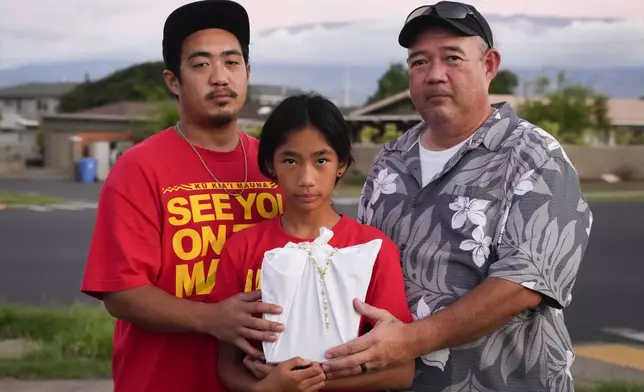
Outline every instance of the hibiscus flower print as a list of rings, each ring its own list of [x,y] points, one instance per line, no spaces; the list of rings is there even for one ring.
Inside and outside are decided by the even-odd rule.
[[[474,238],[463,241],[460,245],[460,249],[466,251],[472,251],[474,263],[479,267],[483,266],[489,255],[490,251],[491,237],[485,235],[482,226],[478,226],[473,230],[472,237]]]
[[[478,226],[485,226],[486,222],[486,214],[483,212],[490,202],[486,200],[474,199],[467,197],[458,196],[455,202],[449,204],[449,208],[456,213],[453,215],[451,224],[453,229],[458,229],[462,227],[467,220]]]
[[[396,192],[396,184],[395,182],[399,175],[395,173],[389,173],[386,168],[380,171],[376,177],[373,182],[373,190],[371,198],[370,203],[373,204],[377,201],[381,194],[391,194]]]

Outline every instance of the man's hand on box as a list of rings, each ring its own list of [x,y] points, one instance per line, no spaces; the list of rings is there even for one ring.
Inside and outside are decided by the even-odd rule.
[[[283,311],[279,306],[258,301],[262,298],[260,290],[238,294],[216,303],[215,311],[204,316],[202,331],[206,333],[213,335],[220,340],[236,346],[247,354],[257,357],[261,357],[261,352],[252,346],[248,340],[267,341],[274,341],[278,338],[276,333],[282,332],[284,328],[282,324],[254,316],[258,314],[279,314]]]

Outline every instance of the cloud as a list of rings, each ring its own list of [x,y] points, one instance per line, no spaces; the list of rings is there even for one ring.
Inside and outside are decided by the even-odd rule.
[[[153,49],[160,53],[161,30],[166,17],[174,8],[186,2],[181,0],[140,0],[136,2],[125,0],[94,1],[78,0],[51,1],[46,0],[0,1],[0,68],[6,68],[33,63],[41,63],[109,56],[119,53],[135,54],[142,53],[151,53]]]
[[[492,26],[497,36],[497,41],[504,57],[504,63],[514,67],[530,67],[547,65],[588,68],[619,67],[644,66],[644,52],[636,49],[644,44],[644,21],[630,20],[610,21],[574,21],[567,26],[545,28],[525,21],[505,23],[501,22]]]
[[[0,68],[7,68],[28,64],[92,58],[126,58],[135,61],[160,59],[162,26],[168,13],[188,0],[112,0],[108,1],[92,0],[22,0],[0,2]],[[397,45],[397,36],[404,11],[413,8],[410,1],[398,0],[400,8],[395,13],[389,4],[365,10],[365,0],[351,0],[363,5],[362,16],[351,10],[342,13],[340,23],[318,23],[292,28],[275,28],[271,23],[291,23],[298,20],[314,21],[317,12],[318,18],[329,17],[330,9],[337,10],[346,0],[328,0],[328,4],[311,0],[310,7],[296,9],[301,2],[290,0],[297,14],[290,19],[264,1],[245,0],[254,27],[251,57],[256,62],[333,64],[378,64],[405,59],[405,51]],[[638,50],[644,43],[644,20],[597,21],[574,21],[524,17],[496,17],[491,19],[498,46],[502,52],[504,65],[510,67],[537,67],[545,65],[597,67],[612,66],[644,66],[644,51]],[[362,17],[371,19],[356,22],[347,20]],[[288,0],[274,0],[285,6]]]
[[[512,18],[490,18],[496,44],[501,51],[504,65],[511,67],[567,66],[572,67],[644,66],[644,52],[636,49],[644,44],[644,21],[630,20],[604,21],[598,20],[572,21],[543,18],[516,17]],[[400,24],[394,20],[360,21],[352,24],[327,27],[321,24],[295,29],[276,29],[264,34],[257,34],[253,41],[252,57],[257,61],[282,62],[296,62],[369,64],[375,62],[401,61],[405,56],[405,51],[397,45],[397,40]]]

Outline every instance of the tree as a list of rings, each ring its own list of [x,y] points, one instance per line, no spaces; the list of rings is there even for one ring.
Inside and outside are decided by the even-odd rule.
[[[518,76],[511,71],[507,70],[500,70],[495,77],[491,82],[489,89],[489,94],[514,94],[515,90],[518,85]]]
[[[132,137],[135,143],[137,143],[154,134],[160,131],[175,125],[179,121],[180,115],[177,102],[172,100],[165,100],[156,103],[147,115],[147,119],[138,120],[134,121],[132,129]]]
[[[609,141],[612,124],[609,116],[608,97],[600,94],[594,94],[592,98],[591,111],[592,121],[597,132],[602,138],[605,143]]]
[[[167,89],[163,76],[165,66],[163,62],[144,62],[116,71],[100,80],[92,81],[87,78],[83,82],[61,97],[60,108],[61,112],[73,112],[123,101],[135,101],[156,102],[174,99],[174,95]],[[250,85],[247,95],[247,103],[253,100]]]
[[[378,79],[378,87],[375,93],[367,99],[367,104],[370,104],[398,93],[404,91],[409,88],[409,77],[407,67],[402,63],[395,63],[390,65],[386,72]]]
[[[607,98],[594,92],[590,89],[581,85],[571,85],[566,83],[564,74],[560,72],[557,85],[551,93],[545,93],[551,81],[546,77],[540,77],[536,83],[535,90],[544,94],[539,94],[544,98],[540,100],[529,99],[518,107],[518,113],[522,117],[550,133],[564,143],[578,144],[583,143],[584,136],[591,131],[597,135],[607,136],[611,128],[611,124],[608,112]]]
[[[166,89],[162,74],[164,67],[163,62],[147,62],[128,67],[117,71],[100,80],[94,81],[86,80],[61,97],[60,108],[61,112],[72,112],[122,101],[139,101],[158,100],[162,98],[170,98],[172,94]]]

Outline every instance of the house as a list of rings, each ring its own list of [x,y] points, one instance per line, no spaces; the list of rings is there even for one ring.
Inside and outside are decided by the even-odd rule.
[[[254,102],[260,105],[276,105],[284,99],[289,96],[303,93],[303,90],[291,88],[285,86],[260,84],[250,84],[248,91],[248,95],[252,100]]]
[[[72,175],[75,159],[90,155],[90,146],[96,142],[107,142],[112,156],[116,156],[133,144],[134,140],[133,136],[137,123],[149,121],[156,107],[155,103],[134,101],[122,101],[88,109],[73,113],[62,113],[43,115],[42,120],[42,127],[44,135],[45,153],[45,166],[52,169],[69,170]],[[266,119],[275,106],[256,102],[248,102],[242,109],[238,123],[240,129],[250,134],[257,134]],[[72,139],[79,143],[79,151],[74,150]],[[167,101],[166,103],[174,105],[176,101]]]
[[[28,83],[2,88],[0,90],[0,112],[4,113],[13,112],[29,120],[38,120],[41,115],[57,113],[59,107],[60,97],[70,91],[76,85],[72,83]]]
[[[23,163],[27,162],[38,163],[42,161],[41,145],[38,141],[39,120],[41,116],[57,112],[61,96],[73,88],[75,84],[67,83],[28,83],[8,87],[0,88],[0,147],[13,150],[13,156],[19,156]]]
[[[389,122],[399,125],[399,129],[407,129],[421,120],[411,100],[409,90],[399,93],[351,112],[347,117],[354,124],[376,126]],[[633,131],[644,131],[644,100],[626,99],[616,99],[612,98],[608,100],[609,117],[614,128],[627,129]],[[490,95],[492,103],[507,102],[516,110],[527,98],[516,95]],[[544,98],[529,98],[537,101]]]
[[[618,174],[621,178],[644,179],[644,146],[638,145],[612,145],[608,144],[594,145],[565,145],[566,152],[583,180],[597,180],[606,174]],[[350,112],[346,117],[355,132],[354,138],[358,139],[360,131],[368,126],[383,131],[385,124],[395,124],[398,130],[405,131],[422,120],[412,103],[408,90],[407,90],[379,101]],[[614,99],[608,99],[608,106],[609,116],[614,129],[625,129],[635,133],[641,133],[644,129],[644,100]],[[375,155],[380,148],[380,144],[359,144],[354,147],[357,170],[363,173],[367,172]],[[507,102],[516,109],[526,98],[512,95],[491,95],[491,103]]]
[[[37,140],[38,121],[25,119],[16,113],[10,111],[0,115],[0,162],[0,166],[5,166],[1,163],[6,163],[11,160],[13,166],[23,169],[26,163],[38,161],[42,158],[39,144]]]

